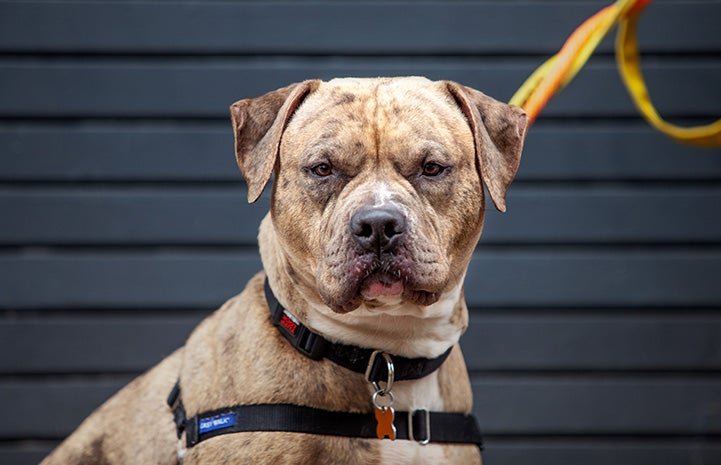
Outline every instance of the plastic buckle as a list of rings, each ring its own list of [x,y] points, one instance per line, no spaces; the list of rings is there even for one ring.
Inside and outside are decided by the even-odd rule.
[[[271,318],[272,322],[279,330],[279,331],[297,350],[313,360],[320,360],[324,355],[326,348],[326,341],[320,336],[310,330],[305,326],[292,314],[279,304],[273,309]]]
[[[173,387],[166,401],[168,406],[173,410],[177,407],[177,404],[180,399],[180,383],[178,380]]]
[[[431,438],[430,423],[430,415],[428,410],[424,409],[418,409],[420,410],[408,411],[408,429],[409,439],[418,443],[421,445],[425,445],[429,443]],[[424,415],[422,420],[425,424],[425,438],[421,440],[415,438],[413,425],[415,416],[420,413]]]
[[[308,357],[314,360],[320,360],[324,355],[326,348],[326,340],[306,327],[301,325],[298,332],[297,343],[293,343],[299,351]]]

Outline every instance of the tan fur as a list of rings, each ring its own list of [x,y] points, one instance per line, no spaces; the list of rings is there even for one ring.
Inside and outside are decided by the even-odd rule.
[[[305,81],[256,98],[238,101],[231,108],[238,164],[248,184],[248,201],[256,200],[275,171],[270,213],[260,225],[259,244],[265,272],[255,276],[244,290],[196,327],[184,347],[123,389],[85,421],[43,464],[175,464],[179,453],[186,464],[427,464],[436,463],[481,464],[477,447],[469,445],[418,444],[408,440],[374,440],[289,433],[242,433],[213,437],[188,450],[176,439],[172,416],[164,400],[179,377],[187,415],[237,404],[289,403],[331,410],[372,413],[371,387],[363,377],[325,360],[313,361],[294,350],[270,323],[262,285],[266,275],[278,300],[309,326],[329,339],[411,357],[434,357],[454,346],[450,357],[437,371],[417,381],[397,381],[393,388],[397,411],[420,409],[468,413],[472,410],[472,393],[463,357],[457,343],[469,320],[461,284],[483,225],[485,183],[497,208],[505,210],[505,194],[518,166],[526,124],[524,113],[459,84],[414,78]],[[355,214],[374,209],[391,209],[403,218],[403,227],[392,253],[381,252],[372,262],[349,227]],[[447,168],[442,176],[426,176],[422,168],[431,161]],[[380,279],[395,280],[394,292],[378,292]],[[330,175],[321,177],[312,170],[319,164],[328,164]]]

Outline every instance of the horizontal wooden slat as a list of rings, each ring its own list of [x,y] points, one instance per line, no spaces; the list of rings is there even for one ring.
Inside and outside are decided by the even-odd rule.
[[[0,464],[7,465],[37,465],[46,456],[52,451],[57,441],[45,441],[29,444],[25,441],[18,443],[8,443],[0,444]]]
[[[4,226],[0,231],[0,244],[202,244],[255,244],[258,225],[270,206],[267,195],[255,204],[248,204],[244,189],[191,188],[133,189],[22,188],[18,189],[0,189],[0,214],[4,219]],[[483,238],[484,243],[669,243],[718,242],[721,238],[721,189],[713,188],[638,189],[600,188],[545,188],[514,186],[508,196],[508,214],[500,215],[490,208]]]
[[[139,373],[158,363],[162,359],[184,344],[186,339],[201,317],[171,317],[159,319],[104,318],[84,319],[71,318],[63,319],[41,319],[32,321],[12,320],[0,320],[0,339],[14,350],[0,353],[0,373],[20,374],[65,373]]]
[[[611,307],[636,306],[650,307],[661,306],[716,306],[721,298],[721,288],[717,286],[716,273],[721,272],[721,255],[717,252],[669,252],[663,253],[626,251],[588,252],[484,252],[476,254],[469,267],[466,283],[466,296],[470,306],[519,306],[524,307],[547,306],[578,306]]]
[[[505,242],[518,243],[533,242],[558,243],[601,243],[636,242],[648,244],[662,242],[717,242],[721,236],[721,191],[713,188],[659,188],[647,187],[634,189],[585,187],[577,188],[538,188],[513,185],[507,197],[507,212],[501,215],[489,204],[482,243]]]
[[[679,380],[668,378],[589,379],[540,377],[536,378],[495,378],[474,379],[472,383],[475,401],[474,411],[484,432],[489,435],[508,434],[632,434],[718,434],[721,430],[721,418],[716,407],[721,386],[719,378]],[[65,436],[87,415],[127,381],[52,381],[41,383],[26,381],[0,381],[0,410],[5,418],[14,420],[0,422],[0,438],[53,438]]]
[[[685,379],[662,378],[624,379],[608,378],[588,379],[568,377],[556,379],[540,376],[532,378],[502,378],[482,377],[472,380],[474,399],[474,412],[478,417],[481,428],[487,434],[680,434],[716,434],[721,432],[721,416],[717,408],[721,382],[719,378]]]
[[[663,315],[649,313],[642,316],[625,316],[623,310],[618,310],[616,315],[598,315],[590,311],[580,311],[572,315],[557,316],[529,315],[487,316],[481,312],[472,311],[468,330],[460,341],[469,370],[510,371],[514,370],[601,371],[657,370],[661,371],[718,370],[721,366],[721,314],[713,316]]]
[[[540,438],[536,440],[499,440],[489,437],[485,442],[483,457],[484,462],[496,465],[554,465],[565,464],[602,465],[657,465],[661,463],[679,465],[712,465],[721,462],[721,446],[716,440],[700,438],[696,439],[628,439],[582,440],[555,440],[547,438]]]
[[[660,315],[651,313],[643,316],[625,316],[621,309],[613,316],[596,314],[588,311],[566,316],[523,315],[493,316],[472,310],[470,326],[460,342],[470,371],[570,371],[575,370],[628,371],[632,370],[681,371],[721,369],[721,316]],[[200,317],[137,318],[56,318],[45,320],[0,320],[0,338],[13,351],[0,351],[0,373],[11,374],[62,373],[127,373],[143,371],[182,345]]]
[[[241,181],[241,176],[236,164],[232,131],[229,116],[227,123],[207,125],[131,125],[120,123],[109,125],[90,124],[86,125],[32,126],[22,125],[0,126],[0,180],[28,181],[37,180],[65,181],[101,180],[122,181],[126,180],[143,181]]]
[[[265,197],[255,204],[248,204],[246,189],[225,189],[166,188],[160,189],[101,190],[53,189],[44,191],[40,189],[14,191],[0,190],[0,213],[7,222],[0,235],[0,243],[103,243],[107,244],[158,243],[196,243],[255,244],[259,225],[269,208],[269,199]]]
[[[143,309],[151,307],[214,308],[243,289],[247,281],[262,268],[257,252],[216,252],[182,253],[162,251],[145,252],[82,253],[58,255],[32,252],[26,255],[5,255],[0,258],[0,305],[4,307],[47,307],[51,308],[136,307]]]
[[[229,121],[203,125],[176,124],[172,125],[156,124],[132,125],[120,123],[113,125],[86,124],[32,125],[0,125],[0,181],[221,181],[242,182],[233,151],[233,137]],[[675,143],[637,121],[620,124],[579,125],[571,123],[561,126],[545,123],[542,119],[529,131],[517,180],[721,180],[721,149],[700,150]]]
[[[155,63],[130,59],[108,61],[90,60],[27,61],[8,57],[0,62],[0,117],[160,117],[227,118],[229,104],[240,98],[253,97],[288,84],[310,78],[330,79],[341,76],[372,77],[376,76],[423,75],[433,79],[450,79],[475,87],[501,100],[507,100],[539,63],[530,59],[422,58],[388,59],[381,58],[235,59],[196,60],[190,59],[171,59]],[[715,84],[721,79],[721,61],[714,59],[699,59],[692,62],[674,59],[644,61],[644,71],[660,111],[667,116],[697,116],[718,117],[721,88]],[[599,59],[586,67],[581,75],[544,109],[544,115],[597,117],[636,116],[636,112],[619,79],[615,64],[612,59]]]
[[[594,2],[568,2],[528,1],[520,3],[483,2],[242,2],[232,3],[178,2],[97,3],[89,2],[3,2],[0,6],[0,51],[24,52],[95,53],[109,52],[122,53],[362,53],[456,54],[463,53],[549,53],[555,51],[576,26],[608,3],[598,0]],[[645,30],[662,30],[664,34],[644,34],[644,49],[649,52],[668,51],[708,51],[721,49],[716,26],[721,10],[718,4],[674,1],[660,3],[649,8],[644,22]]]
[[[717,278],[721,273],[721,254],[717,251],[671,251],[661,252],[629,251],[488,251],[481,249],[470,265],[466,283],[466,298],[471,306],[496,307],[576,306],[611,307],[636,306],[650,307],[685,306],[718,306],[721,302],[721,290]],[[247,279],[262,267],[255,252],[228,252],[129,251],[123,252],[75,252],[57,253],[34,251],[0,254],[0,308],[13,308],[178,307],[213,308],[242,289]]]
[[[0,422],[0,439],[21,439],[27,437],[38,439],[52,439],[65,437],[71,432],[96,408],[131,380],[131,376],[109,380],[79,381],[54,381],[42,382],[6,381],[0,382],[0,417],[5,420]]]
[[[544,124],[542,116],[528,132],[524,147],[521,164],[516,179],[520,181],[555,180],[600,180],[718,180],[721,173],[721,149],[699,149],[679,144],[647,126],[640,127],[634,122],[595,125],[591,124],[581,125],[567,124],[560,126],[553,124]]]
[[[544,437],[536,440],[511,440],[492,438],[486,438],[483,456],[484,463],[490,463],[496,465],[554,465],[563,464],[608,465],[628,464],[639,465],[657,465],[662,462],[677,465],[713,465],[721,462],[721,446],[717,441],[709,439],[670,439],[577,440],[571,439],[555,440]],[[17,445],[0,445],[0,463],[11,465],[36,465],[53,449],[52,441],[45,442]]]

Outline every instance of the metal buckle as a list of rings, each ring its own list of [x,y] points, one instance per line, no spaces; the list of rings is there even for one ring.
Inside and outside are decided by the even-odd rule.
[[[431,438],[430,425],[430,420],[429,411],[425,409],[418,409],[420,410],[408,411],[408,425],[409,439],[418,443],[421,445],[425,445],[429,443]],[[425,433],[425,439],[421,441],[417,440],[414,436],[413,423],[413,419],[416,413],[418,413],[422,411],[425,415],[425,426],[426,424]]]
[[[390,392],[394,381],[394,365],[390,355],[379,350],[375,350],[371,355],[366,369],[365,376],[366,380],[371,383],[376,392],[379,392],[381,396],[382,396]],[[371,377],[375,363],[378,354],[381,354],[385,360],[388,374],[385,388],[381,388],[377,381],[372,380]]]

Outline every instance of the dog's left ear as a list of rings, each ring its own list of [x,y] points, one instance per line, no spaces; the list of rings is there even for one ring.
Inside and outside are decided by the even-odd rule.
[[[272,173],[276,160],[283,131],[294,112],[308,94],[316,89],[321,82],[318,80],[311,80],[291,85],[268,93],[260,97],[241,100],[231,105],[230,110],[235,137],[235,147],[237,163],[246,181],[248,188],[248,202],[253,203],[259,198]]]
[[[506,212],[505,198],[507,189],[514,177],[520,163],[521,153],[528,123],[528,117],[522,109],[498,101],[474,89],[450,81],[446,83],[448,89],[458,103],[470,124],[474,137],[477,161],[481,176],[497,209]]]

